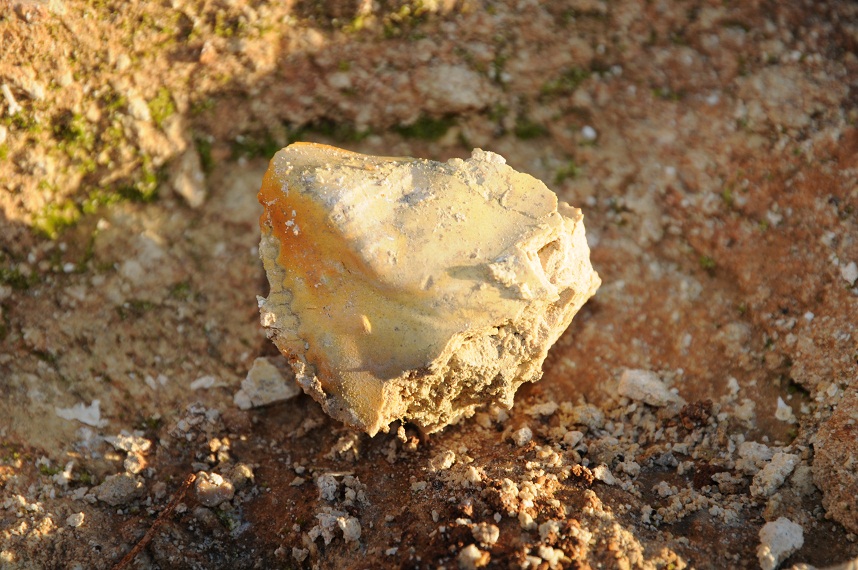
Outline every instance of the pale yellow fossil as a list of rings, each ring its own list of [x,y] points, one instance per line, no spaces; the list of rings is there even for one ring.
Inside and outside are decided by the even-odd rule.
[[[509,408],[521,382],[538,380],[548,350],[601,282],[590,264],[581,211],[560,202],[539,180],[511,169],[500,155],[475,149],[469,160],[452,159],[445,163],[419,159],[366,156],[324,145],[295,143],[275,154],[258,195],[263,206],[260,252],[270,283],[270,296],[259,299],[262,323],[295,370],[297,382],[333,417],[373,435],[398,419],[413,422],[428,432],[434,432],[492,402]]]

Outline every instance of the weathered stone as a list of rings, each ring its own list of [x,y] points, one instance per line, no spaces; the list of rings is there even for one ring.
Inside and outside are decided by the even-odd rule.
[[[803,528],[797,524],[784,517],[780,517],[775,521],[766,523],[759,531],[760,543],[757,549],[757,555],[762,570],[774,570],[791,554],[799,549],[804,544]]]
[[[140,478],[128,473],[122,473],[116,475],[108,476],[102,484],[96,487],[92,491],[98,500],[106,503],[112,506],[119,506],[124,505],[142,496],[145,491],[142,480]]]
[[[581,211],[562,202],[538,180],[509,168],[501,156],[476,149],[469,160],[453,159],[445,163],[409,158],[370,157],[322,145],[297,143],[282,150],[273,158],[258,197],[264,208],[260,251],[270,283],[270,295],[260,301],[262,322],[295,371],[297,382],[334,417],[373,435],[396,419],[406,419],[432,432],[471,414],[479,407],[493,402],[511,408],[516,389],[524,382],[538,380],[548,350],[601,282],[590,264]]]
[[[685,403],[683,399],[669,390],[662,380],[653,372],[645,370],[628,369],[623,372],[618,387],[618,393],[633,400],[640,401],[655,407],[664,407],[670,405],[678,406]]]
[[[855,499],[858,494],[858,391],[853,389],[845,393],[831,417],[823,424],[815,437],[813,471],[814,482],[823,492],[822,502],[829,516],[844,525],[850,532],[858,533],[858,510]]]
[[[231,501],[235,493],[235,489],[231,481],[216,473],[198,472],[195,484],[195,489],[197,498],[200,503],[208,507],[214,507],[226,501]]]
[[[234,396],[234,401],[239,408],[244,410],[290,399],[298,395],[301,391],[294,382],[294,377],[290,370],[284,369],[285,365],[281,356],[276,359],[261,357],[255,360],[245,379],[241,384],[241,388]],[[278,358],[281,362],[279,366],[277,362]]]

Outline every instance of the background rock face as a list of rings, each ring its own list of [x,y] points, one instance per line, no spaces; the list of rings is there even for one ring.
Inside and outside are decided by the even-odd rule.
[[[519,384],[539,379],[546,353],[601,282],[590,264],[581,211],[562,204],[542,183],[507,166],[501,156],[476,149],[468,160],[452,159],[446,163],[424,160],[371,157],[326,146],[296,143],[279,152],[272,161],[258,198],[263,206],[261,255],[272,287],[268,299],[260,302],[262,321],[281,350],[293,362],[298,383],[334,417],[374,435],[397,419],[413,422],[430,433],[493,403],[509,408]]]
[[[303,0],[275,2],[21,0],[0,7],[0,567],[111,568],[172,504],[135,565],[161,568],[346,567],[359,558],[369,567],[542,566],[758,568],[758,549],[776,546],[765,526],[796,529],[778,552],[782,568],[803,562],[822,568],[858,557],[851,498],[858,496],[854,475],[858,318],[856,42],[854,2],[581,1],[524,2]],[[546,183],[559,199],[585,211],[591,261],[604,283],[550,350],[540,382],[521,386],[511,411],[491,407],[422,441],[409,426],[370,438],[331,419],[311,397],[290,393],[291,373],[260,325],[255,296],[269,293],[259,254],[259,185],[273,153],[297,140],[324,143],[371,155],[466,159],[475,147],[503,155],[511,167]],[[112,444],[125,434],[136,442],[133,450]],[[278,370],[253,370],[260,357]],[[210,486],[181,485],[195,475]]]

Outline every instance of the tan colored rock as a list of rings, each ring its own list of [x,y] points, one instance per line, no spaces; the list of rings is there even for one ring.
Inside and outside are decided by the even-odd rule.
[[[858,494],[858,390],[848,390],[829,419],[823,423],[815,437],[813,471],[814,482],[823,492],[822,502],[829,516],[844,525],[850,532],[858,533],[858,510],[855,499]]]
[[[492,402],[511,408],[515,391],[523,382],[538,380],[546,353],[601,282],[590,264],[581,211],[562,202],[540,181],[511,169],[499,155],[475,149],[469,160],[452,159],[445,163],[416,159],[367,156],[317,144],[296,143],[276,153],[258,194],[262,205],[260,253],[271,285],[268,299],[259,298],[262,324],[294,369],[297,382],[335,418],[374,435],[396,419],[408,420],[432,433]]]

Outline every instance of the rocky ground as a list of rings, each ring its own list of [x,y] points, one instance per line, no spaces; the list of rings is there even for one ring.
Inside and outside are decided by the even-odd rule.
[[[858,266],[858,7],[853,3],[563,0],[558,2],[394,1],[249,2],[244,0],[148,2],[32,0],[0,4],[0,435],[0,568],[113,568],[139,544],[133,568],[639,567],[754,568],[832,566],[858,558]],[[435,158],[466,157],[474,146],[497,152],[584,210],[593,263],[605,283],[548,356],[543,380],[521,390],[511,411],[491,409],[425,440],[408,425],[370,439],[329,420],[308,396],[242,411],[232,399],[257,358],[279,358],[259,326],[256,299],[267,287],[259,259],[256,191],[272,152],[294,139],[324,142],[367,153]]]

